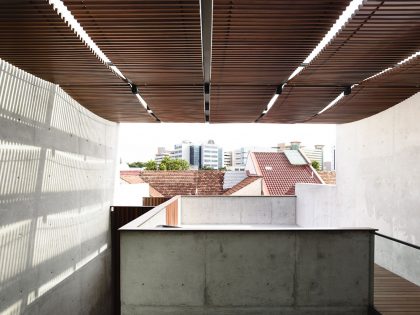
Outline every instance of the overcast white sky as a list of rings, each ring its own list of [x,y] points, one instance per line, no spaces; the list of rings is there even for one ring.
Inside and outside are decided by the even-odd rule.
[[[324,151],[326,161],[331,159],[330,151],[336,140],[336,125],[328,125],[294,124],[293,125],[271,124],[183,124],[160,123],[156,124],[120,124],[120,156],[124,162],[143,161],[153,159],[158,147],[165,147],[173,150],[173,146],[183,140],[189,140],[195,143],[200,144],[212,139],[226,150],[236,149],[242,147],[274,147],[283,142],[300,141],[306,146],[312,146],[316,144],[323,144],[327,146]]]

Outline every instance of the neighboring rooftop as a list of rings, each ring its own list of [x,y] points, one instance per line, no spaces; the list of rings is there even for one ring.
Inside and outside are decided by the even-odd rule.
[[[121,178],[131,178],[132,175],[139,177],[141,181],[149,184],[164,197],[170,197],[178,195],[221,195],[224,191],[223,186],[224,176],[224,172],[215,170],[206,170],[200,171],[189,170],[185,171],[133,171],[133,174],[129,171],[121,171]],[[136,184],[139,180],[135,180]]]
[[[305,165],[292,165],[286,156],[283,152],[252,152],[250,161],[253,165],[252,169],[255,169],[256,175],[262,176],[264,181],[264,195],[295,195],[295,183],[309,183],[322,184],[321,180],[316,172],[309,164]]]
[[[319,171],[318,173],[324,182],[326,184],[330,184],[335,185],[336,183],[336,172],[334,171]]]
[[[231,195],[239,191],[252,183],[257,180],[262,178],[261,176],[251,175],[246,177],[238,183],[223,193],[223,195]]]

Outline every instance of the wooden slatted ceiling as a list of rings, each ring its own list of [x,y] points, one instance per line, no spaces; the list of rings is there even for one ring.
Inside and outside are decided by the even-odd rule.
[[[325,104],[328,104],[330,100],[335,98],[341,92],[341,88],[319,87],[300,87],[286,86],[276,102],[275,109],[269,112],[269,114],[261,118],[260,122],[265,123],[302,123],[307,121],[311,117],[308,117],[308,113],[317,113],[325,107]]]
[[[81,104],[98,115],[113,121],[137,121],[150,122],[154,121],[130,92],[128,86],[123,84],[82,42],[64,22],[51,5],[44,0],[2,0],[0,4],[0,57],[14,65],[45,80],[58,84],[75,99]]]
[[[408,57],[419,50],[420,32],[420,1],[377,1],[367,0],[350,21],[317,58],[289,83],[293,85],[305,85],[312,84],[348,86],[359,82],[389,67]]]
[[[141,92],[144,97],[159,119],[163,122],[204,122],[203,88],[200,86],[169,86],[165,87],[159,86],[146,86],[141,88]]]
[[[320,115],[313,118],[310,122],[319,123],[345,123],[358,120],[376,114],[397,104],[420,91],[420,57],[416,57],[407,63],[383,74],[365,81],[353,88],[352,93],[341,100],[333,107]]]
[[[317,1],[303,0],[285,1],[273,0],[263,1],[243,0],[239,1],[225,0],[214,0],[213,16],[212,84],[210,122],[253,122],[263,111],[275,90],[275,86],[286,81],[291,74],[304,60],[316,46],[348,4],[349,0],[337,1]],[[230,96],[226,90],[228,86],[236,86]],[[219,98],[213,92],[223,90]],[[260,86],[260,88],[246,88],[250,86]],[[262,95],[261,91],[267,91],[267,95]],[[239,93],[241,89],[247,92],[243,94]],[[267,86],[274,86],[271,90]]]
[[[307,107],[307,118],[313,117],[339,95],[345,87],[361,81],[389,67],[408,57],[420,49],[419,41],[420,37],[418,30],[420,26],[420,1],[377,1],[367,0],[335,38],[331,42],[303,71],[289,82],[287,86],[294,86],[295,99],[299,99],[299,95],[303,94],[307,91],[309,86],[325,86],[323,93],[325,97],[317,97],[310,101],[311,107],[303,102],[296,102],[294,108],[282,106],[281,98],[261,122],[284,122],[291,114],[290,110],[303,111],[302,107]],[[354,89],[351,96],[345,97],[346,107],[336,105],[330,111],[318,116],[309,122],[341,123],[353,121],[369,116],[396,104],[416,92],[418,91],[412,88],[388,89],[383,90],[363,85]],[[336,94],[337,87],[343,87]],[[402,74],[399,80],[403,80]]]
[[[204,122],[203,78],[202,65],[200,19],[200,9],[198,0],[170,0],[160,1],[150,0],[146,1],[120,0],[116,1],[104,0],[63,0],[64,3],[93,40],[126,77],[133,81],[139,88],[142,95],[155,114],[164,122]]]
[[[272,96],[275,86],[224,86],[213,86],[211,90],[210,99],[211,108],[210,109],[210,118],[212,123],[229,123],[233,121],[240,122],[253,122],[259,115]],[[262,109],[258,112],[258,108]]]

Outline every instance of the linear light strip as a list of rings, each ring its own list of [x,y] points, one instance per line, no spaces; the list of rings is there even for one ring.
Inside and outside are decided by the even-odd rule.
[[[399,62],[394,66],[393,67],[389,67],[365,79],[360,82],[365,82],[369,80],[382,75],[402,65],[419,56],[420,56],[420,51],[419,51]],[[323,109],[319,112],[316,114],[318,115],[322,114],[324,112],[337,104],[339,100],[340,100],[344,97],[344,93],[341,93],[338,97],[331,102]],[[352,89],[359,84],[355,84],[351,86],[351,90]]]
[[[369,80],[382,75],[406,63],[419,56],[420,56],[420,51],[419,51],[399,62],[392,67],[389,67],[365,79],[360,82],[365,82]],[[318,115],[322,114],[324,112],[334,106],[338,103],[338,101],[342,99],[344,95],[344,92],[342,96],[341,98],[340,96],[341,94],[317,114]],[[360,84],[353,84],[350,89],[351,89]]]
[[[102,51],[90,37],[68,9],[61,0],[48,0],[48,3],[53,6],[53,7],[61,17],[75,33],[88,47],[99,58],[101,62],[105,64],[111,71],[132,88],[131,82],[111,61]],[[147,104],[147,103],[141,96],[136,87],[136,93],[132,90],[141,104],[146,110],[150,116],[154,117],[158,121],[160,121],[156,116],[150,109]]]
[[[303,64],[307,65],[308,64],[313,61],[313,60],[330,42],[337,34],[350,19],[358,9],[360,5],[362,5],[364,0],[352,0],[350,3],[328,32],[321,41],[316,47],[304,61]],[[290,80],[303,70],[306,67],[301,66],[296,69],[288,79],[288,81]]]
[[[289,81],[297,75],[304,69],[306,65],[313,61],[313,60],[330,42],[350,19],[358,9],[364,0],[352,0],[340,16],[333,25],[328,32],[303,62],[301,66],[297,67],[289,77],[287,81]],[[256,121],[257,121],[267,114],[277,100],[278,96],[277,94],[274,94],[267,106],[260,116]],[[283,88],[287,83],[287,82],[281,87]]]

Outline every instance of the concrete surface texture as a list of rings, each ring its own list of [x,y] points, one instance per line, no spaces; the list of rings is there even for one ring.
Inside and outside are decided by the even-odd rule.
[[[298,224],[321,226],[367,226],[379,229],[379,232],[420,246],[420,196],[418,188],[420,184],[420,92],[408,99],[393,107],[372,117],[357,122],[337,126],[337,181],[336,188],[327,186],[316,188],[305,185],[297,185],[297,200]],[[420,285],[420,254],[417,250],[377,237],[376,259],[378,264],[415,283]]]
[[[245,196],[193,196],[195,197],[182,196],[180,201],[181,207],[181,223],[186,225],[201,224],[273,224],[294,225],[296,222],[296,198],[292,196],[288,197],[283,196],[279,197]]]
[[[0,293],[0,314],[108,314],[110,309],[110,259],[109,236],[109,207],[112,199],[115,176],[115,157],[118,129],[116,124],[105,121],[85,109],[72,99],[59,87],[22,71],[0,60]]]
[[[370,271],[373,266],[373,248],[371,231],[207,231],[158,230],[150,231],[122,231],[121,240],[121,270],[122,314],[259,314],[367,314],[369,305],[372,301]]]

